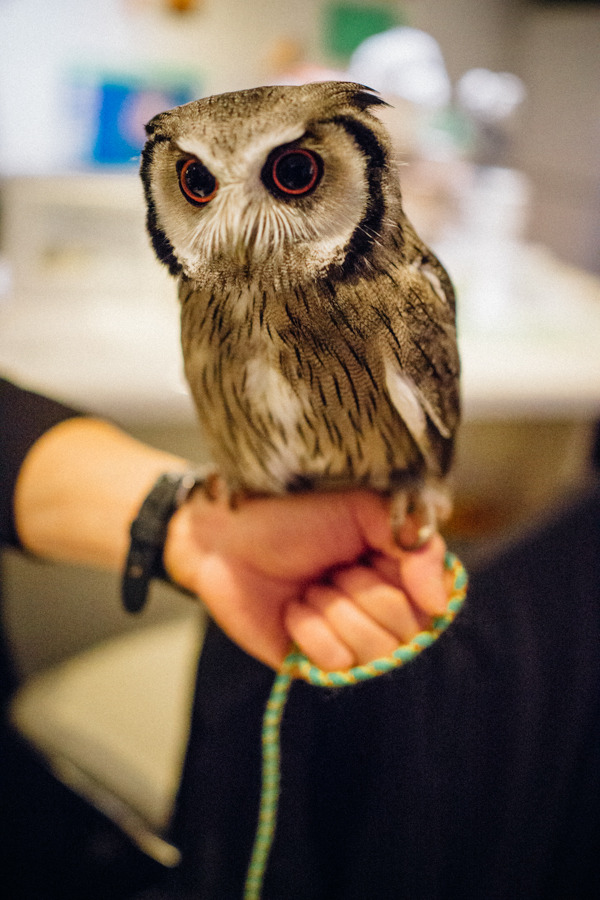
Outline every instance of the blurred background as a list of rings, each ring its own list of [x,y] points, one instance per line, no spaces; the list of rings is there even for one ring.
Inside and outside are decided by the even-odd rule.
[[[139,167],[144,123],[161,110],[204,95],[266,84],[350,77],[379,90],[392,106],[383,113],[393,135],[407,214],[447,267],[457,289],[464,409],[455,470],[456,509],[446,537],[472,571],[507,534],[517,533],[586,485],[593,476],[593,450],[600,407],[600,3],[539,0],[93,0],[0,0],[0,372],[28,386],[112,419],[143,440],[201,461],[205,451],[181,372],[176,288],[147,245]],[[196,615],[190,602],[166,586],[155,586],[148,610],[140,620],[120,612],[117,578],[3,554],[3,622],[22,681],[109,638]],[[118,857],[105,831],[82,827],[81,812],[66,815],[42,868],[69,842],[95,859],[84,890],[74,887],[72,897],[120,897],[121,871],[108,889],[97,873]],[[57,824],[57,802],[33,780],[32,795],[49,796],[43,842]],[[69,900],[64,880],[53,893],[36,895]],[[74,853],[63,864],[72,873]]]
[[[126,0],[0,0],[0,369],[23,383],[112,418],[140,437],[200,460],[204,453],[181,371],[175,286],[148,248],[138,167],[144,124],[155,112],[203,95],[267,83],[350,77],[380,90],[393,107],[384,114],[393,133],[408,215],[445,262],[458,291],[465,417],[456,464],[456,511],[448,535],[473,565],[489,544],[551,505],[589,477],[589,453],[600,404],[600,154],[600,4],[536,0]],[[84,603],[74,599],[78,576],[9,556],[5,609],[18,646],[27,646],[20,664],[26,672],[39,667],[104,634],[133,625],[119,613],[111,584],[86,582]],[[60,609],[68,624],[57,640],[48,643],[45,616]],[[156,602],[150,615],[172,614],[172,597]],[[106,614],[100,614],[96,594],[109,593]],[[58,602],[38,604],[39,585]]]

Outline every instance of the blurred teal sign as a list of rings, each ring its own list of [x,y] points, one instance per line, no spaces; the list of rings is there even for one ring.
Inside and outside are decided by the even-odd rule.
[[[185,83],[165,85],[146,83],[134,78],[112,78],[100,83],[97,88],[97,116],[91,151],[93,162],[103,165],[115,165],[136,162],[145,141],[144,125],[156,114],[170,108],[189,102],[197,97],[196,88]]]

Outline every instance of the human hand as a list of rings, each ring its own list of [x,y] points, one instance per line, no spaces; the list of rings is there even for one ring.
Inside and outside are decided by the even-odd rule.
[[[246,499],[233,510],[225,500],[210,500],[199,491],[171,519],[164,554],[165,567],[175,582],[201,597],[214,619],[242,649],[274,668],[279,668],[293,640],[315,665],[328,671],[348,668],[388,654],[429,626],[430,618],[444,612],[450,587],[443,565],[445,544],[438,534],[424,547],[411,552],[398,549],[391,534],[389,503],[378,495],[361,490],[342,493],[288,495],[284,497]]]

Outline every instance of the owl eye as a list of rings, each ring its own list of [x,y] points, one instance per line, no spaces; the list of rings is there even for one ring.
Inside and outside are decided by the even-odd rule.
[[[209,202],[216,194],[219,186],[217,180],[205,165],[199,159],[191,158],[184,161],[178,165],[179,181],[181,191],[184,196],[191,204],[200,206]]]
[[[314,190],[320,180],[322,173],[322,160],[315,152],[300,148],[276,149],[271,153],[263,170],[263,181],[272,192],[285,196],[304,196]]]

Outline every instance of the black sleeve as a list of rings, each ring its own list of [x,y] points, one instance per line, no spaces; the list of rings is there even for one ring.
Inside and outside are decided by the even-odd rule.
[[[0,378],[0,545],[10,544],[18,546],[19,542],[15,527],[13,511],[13,497],[16,480],[22,463],[29,449],[41,435],[60,422],[78,415],[76,411],[60,403],[18,387],[5,379]]]
[[[358,900],[410,896],[412,900],[487,900],[510,897],[589,900],[600,897],[600,690],[600,486],[543,527],[521,539],[471,579],[466,604],[449,629],[414,662],[388,675],[332,690],[293,681],[281,725],[280,787],[276,831],[265,874],[263,900]],[[183,859],[172,875],[178,892],[165,897],[199,897],[209,900],[241,896],[258,820],[263,717],[274,674],[242,651],[210,623],[199,664],[191,729],[172,833]]]

